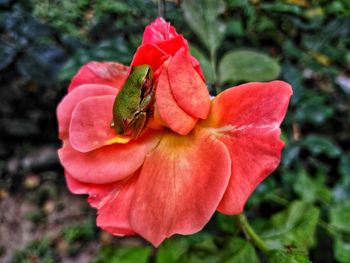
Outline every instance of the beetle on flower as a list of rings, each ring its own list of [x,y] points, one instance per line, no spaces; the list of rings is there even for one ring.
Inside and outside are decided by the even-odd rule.
[[[280,161],[283,143],[280,139],[280,125],[285,115],[292,92],[291,86],[281,80],[267,83],[248,83],[225,90],[211,101],[199,63],[189,52],[187,41],[168,23],[159,17],[145,29],[143,40],[129,67],[113,62],[91,62],[83,66],[72,81],[65,96],[57,108],[59,135],[64,144],[59,151],[60,160],[65,170],[66,181],[70,190],[77,194],[89,194],[89,204],[98,209],[97,226],[117,236],[140,235],[157,247],[164,239],[176,234],[190,234],[200,231],[216,211],[231,215],[241,213],[248,198],[260,182],[276,169]]]

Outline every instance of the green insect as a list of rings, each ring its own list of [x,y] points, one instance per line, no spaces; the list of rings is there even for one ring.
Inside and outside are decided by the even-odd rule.
[[[114,102],[113,109],[113,119],[111,127],[115,129],[118,134],[131,137],[133,140],[139,137],[146,126],[147,121],[152,113],[154,98],[153,71],[148,64],[133,67],[130,74]]]

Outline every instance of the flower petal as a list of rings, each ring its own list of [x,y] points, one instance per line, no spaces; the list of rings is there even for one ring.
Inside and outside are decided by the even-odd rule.
[[[166,53],[173,56],[179,49],[183,47],[187,50],[189,49],[187,40],[183,36],[178,34],[173,26],[172,26],[162,18],[158,17],[154,22],[146,27],[143,37],[142,45],[147,44],[153,44]],[[193,57],[191,57],[192,64],[195,69],[204,81],[205,79],[201,69],[198,61]]]
[[[193,129],[196,124],[197,118],[191,116],[181,109],[177,104],[172,94],[166,68],[168,63],[166,62],[162,71],[158,79],[156,90],[156,97],[155,104],[156,110],[159,114],[163,121],[174,131],[182,135],[186,135]]]
[[[120,89],[126,80],[128,71],[128,67],[116,62],[101,62],[93,61],[84,65],[73,78],[68,88],[68,92],[70,92],[74,89],[81,85],[86,84],[103,84],[111,86],[115,88]]]
[[[145,133],[137,140],[124,144],[114,144],[109,146],[105,146],[86,153],[79,152],[72,147],[68,141],[65,141],[62,148],[58,152],[61,163],[69,174],[79,181],[85,183],[102,184],[114,182],[122,179],[134,173],[142,164],[147,153],[148,153],[155,147],[159,140],[159,137],[154,133]]]
[[[159,48],[165,53],[173,56],[179,49],[184,48],[187,50],[189,49],[187,41],[182,35],[178,35],[177,37],[164,41],[160,42],[156,44],[158,48]]]
[[[284,143],[279,139],[280,133],[279,126],[285,115],[292,92],[290,85],[281,81],[274,81],[267,83],[250,83],[238,86],[227,90],[218,95],[213,102],[212,108],[208,119],[200,124],[209,128],[227,147],[230,153],[232,164],[232,175],[228,186],[224,196],[218,208],[219,211],[228,214],[236,214],[241,213],[247,200],[258,184],[272,172],[276,169],[280,161],[281,153]]]
[[[143,36],[142,44],[148,43],[152,43],[155,44],[159,42],[174,38],[178,35],[174,27],[170,25],[170,23],[165,21],[162,17],[158,17],[154,22],[147,26],[146,27]]]
[[[132,176],[129,180],[117,183],[105,184],[93,184],[83,183],[77,180],[65,171],[66,181],[69,189],[72,193],[79,194],[89,194],[88,202],[89,202],[91,206],[98,209],[97,225],[103,229],[115,235],[121,236],[128,235],[132,235],[136,234],[131,228],[128,217],[129,215],[129,210],[132,196],[135,188],[137,176]]]
[[[65,170],[64,176],[65,174],[66,181],[69,191],[75,194],[88,194],[90,189],[90,184],[80,182],[73,177],[67,172]]]
[[[192,56],[190,56],[191,62],[195,70],[200,76],[204,82],[206,81],[203,73],[201,69],[199,61],[194,57]]]
[[[163,63],[169,56],[164,52],[156,46],[152,44],[144,44],[138,48],[133,58],[131,65],[132,66],[147,64],[148,65],[153,69],[154,73],[158,70],[157,69],[161,67]]]
[[[115,183],[105,184],[94,184],[84,183],[77,180],[73,177],[67,172],[65,172],[65,176],[68,188],[72,193],[77,194],[88,194],[89,196],[88,201],[91,206],[95,208],[99,208],[102,204],[104,204],[103,200],[115,189]]]
[[[242,212],[245,204],[252,193],[259,184],[271,173],[277,168],[280,162],[281,154],[284,144],[279,138],[281,129],[277,128],[273,130],[263,129],[250,129],[234,132],[229,136],[233,136],[236,138],[227,138],[222,140],[231,151],[230,151],[232,162],[232,176],[228,187],[222,201],[217,210],[226,214],[238,214]]]
[[[187,113],[197,118],[205,119],[208,115],[210,107],[210,99],[208,90],[205,84],[199,74],[195,70],[190,60],[189,52],[182,48],[181,48],[170,61],[168,68],[169,80],[171,88],[172,93],[178,105]]]
[[[227,186],[230,174],[230,161],[229,154],[225,146],[205,129],[198,127],[185,137],[171,133],[164,135],[159,144],[146,158],[139,177],[131,206],[130,217],[131,226],[138,233],[157,247],[165,238],[177,233],[182,234],[191,234],[200,230],[209,220],[215,211]]]
[[[117,96],[118,90],[110,86],[98,84],[85,84],[78,87],[71,92],[67,94],[59,104],[57,108],[57,116],[59,127],[59,138],[63,140],[68,137],[69,126],[72,114],[73,111],[79,102],[84,99],[90,97],[95,96],[108,95],[112,95]]]
[[[90,97],[81,101],[76,107],[72,115],[70,124],[69,137],[72,147],[81,152],[88,152],[106,145],[117,143],[126,143],[131,139],[124,138],[117,134],[114,129],[110,127],[113,117],[112,109],[115,98],[113,95],[102,96]]]
[[[138,176],[134,175],[129,179],[114,185],[114,189],[104,201],[104,204],[100,207],[98,211],[97,222],[97,226],[98,226],[110,233],[118,236],[133,235],[137,234],[132,229],[129,219],[130,207],[132,198],[134,194]]]

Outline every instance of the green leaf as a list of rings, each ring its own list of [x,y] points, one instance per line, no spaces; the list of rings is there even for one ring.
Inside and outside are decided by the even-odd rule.
[[[227,23],[227,35],[232,35],[238,37],[243,37],[244,35],[243,23],[242,22],[240,19],[235,19],[237,20],[232,20]]]
[[[156,262],[159,263],[172,263],[177,262],[182,255],[188,250],[190,246],[190,242],[185,238],[181,237],[173,237],[173,238],[166,240],[159,248],[157,252],[156,258]]]
[[[208,239],[203,242],[192,247],[190,251],[183,256],[177,263],[200,263],[204,262],[209,263],[245,263],[247,262],[252,263],[256,263],[260,262],[258,258],[254,248],[250,243],[243,239],[235,237],[223,244],[223,246],[218,247],[213,243],[213,239]],[[204,247],[203,244],[207,244]]]
[[[263,231],[262,235],[261,235],[270,249],[282,249],[287,246],[295,246],[298,250],[305,251],[314,243],[314,236],[317,223],[319,219],[319,209],[308,203],[301,201],[294,201],[283,211],[272,216],[269,222],[269,227]]]
[[[338,169],[339,173],[343,176],[349,176],[350,174],[350,152],[347,153],[341,156],[340,163]]]
[[[249,1],[250,0],[227,0],[228,6],[232,8],[236,8],[236,9],[240,7],[244,7],[250,4]]]
[[[225,33],[226,25],[219,21],[218,16],[225,11],[225,4],[223,0],[218,0],[214,1],[210,0],[185,0],[182,4],[182,8],[184,12],[185,19],[191,28],[197,35],[206,47],[212,56],[216,56],[216,51],[221,44],[224,38]]]
[[[196,234],[196,235],[185,237],[174,237],[164,242],[164,244],[158,249],[156,257],[156,263],[199,263],[203,262],[210,263],[246,263],[244,262],[256,263],[260,262],[253,246],[247,241],[241,238],[236,237],[228,239],[216,239],[212,236],[208,234]]]
[[[192,240],[192,243],[189,251],[183,255],[182,256],[178,261],[175,262],[179,263],[199,263],[204,261],[210,263],[215,263],[220,262],[220,258],[219,252],[220,252],[217,247],[212,236],[208,235],[204,236],[200,236],[197,240]]]
[[[226,253],[227,255],[224,260],[219,262],[228,263],[245,263],[247,262],[252,263],[256,263],[260,262],[258,258],[254,248],[250,243],[243,239],[236,237],[234,237],[230,243],[228,245],[226,249]]]
[[[312,153],[313,155],[318,156],[322,154],[324,154],[331,158],[333,158],[337,157],[341,154],[341,150],[331,139],[324,136],[311,134],[311,135],[306,136],[301,143],[301,145]]]
[[[350,52],[347,52],[345,58],[346,65],[349,71],[350,69]]]
[[[317,96],[313,95],[312,97],[308,97],[307,100],[306,100],[302,102],[300,107],[297,108],[295,116],[297,121],[304,123],[309,123],[317,125],[325,123],[332,116],[334,112],[333,108],[330,107],[326,105],[326,103],[325,98],[321,96]]]
[[[249,198],[247,205],[249,207],[256,207],[264,201],[273,200],[277,193],[278,189],[278,187],[274,178],[273,177],[269,177],[260,184],[259,184],[255,190],[253,195]]]
[[[191,55],[193,55],[200,63],[201,68],[206,79],[206,82],[212,84],[213,84],[217,81],[216,80],[215,72],[209,60],[199,49],[192,45],[190,47]]]
[[[291,144],[286,144],[285,149],[284,147],[282,158],[282,162],[283,166],[287,168],[297,161],[298,156],[299,158],[300,150],[300,146],[296,144],[293,144],[289,143]]]
[[[219,229],[224,232],[233,234],[234,233],[237,231],[237,217],[236,217],[229,215],[225,215],[220,213],[216,213],[216,218],[217,224]]]
[[[171,239],[167,239],[159,248],[157,252],[156,259],[156,263],[162,263],[183,262],[183,258],[187,256],[185,254],[186,252],[188,257],[188,255],[195,251],[200,251],[200,254],[211,254],[217,251],[217,249],[212,236],[204,232],[201,232],[194,235],[186,236],[180,236],[172,237]]]
[[[279,1],[275,1],[275,3],[264,3],[260,5],[261,8],[269,12],[280,13],[289,13],[297,15],[301,15],[302,14],[302,10],[299,6],[286,4],[280,3]]]
[[[341,176],[343,177],[339,180],[337,182],[333,188],[332,192],[333,200],[338,203],[350,200],[350,177],[348,176]]]
[[[335,243],[333,247],[334,255],[336,260],[341,263],[350,263],[350,242],[346,242],[339,237],[337,239],[336,237]]]
[[[151,247],[126,247],[122,248],[110,247],[104,247],[99,254],[95,259],[90,262],[95,263],[103,263],[107,262],[112,263],[119,263],[121,262],[126,263],[147,263],[151,254],[152,250]]]
[[[342,155],[339,162],[338,171],[341,176],[340,180],[338,180],[333,188],[332,192],[333,194],[333,200],[336,202],[342,202],[350,200],[350,152],[347,153]]]
[[[332,206],[330,210],[330,223],[335,229],[349,233],[350,233],[350,226],[349,222],[350,218],[350,201]]]
[[[293,88],[293,96],[291,97],[291,101],[294,105],[298,102],[303,91],[302,76],[302,72],[296,67],[289,62],[287,61],[283,66],[282,75],[284,80],[291,84]]]
[[[294,185],[294,191],[298,194],[300,198],[307,202],[311,203],[320,200],[328,203],[329,202],[331,201],[331,194],[330,190],[325,184],[325,177],[320,174],[314,178],[309,176],[305,171],[301,171],[301,172],[297,177],[297,179]]]
[[[311,263],[311,262],[307,257],[307,256],[302,253],[294,251],[274,251],[269,255],[268,260],[268,262],[271,263]]]
[[[102,13],[111,13],[124,14],[132,12],[131,7],[127,4],[129,3],[119,1],[111,0],[105,0],[103,1],[97,1],[96,4],[95,8]]]
[[[242,50],[238,51],[233,51],[226,54],[222,59],[219,66],[219,77],[221,84],[229,81],[235,83],[242,81],[269,81],[275,79],[279,76],[281,69],[279,65],[276,60],[265,54],[259,52],[248,50]]]

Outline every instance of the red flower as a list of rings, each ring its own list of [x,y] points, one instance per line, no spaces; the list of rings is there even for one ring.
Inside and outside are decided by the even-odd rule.
[[[182,35],[178,35],[175,28],[161,18],[157,18],[153,23],[146,27],[143,38],[142,44],[135,53],[131,66],[146,64],[150,65],[155,73],[155,78],[159,78],[157,86],[162,86],[162,88],[156,90],[155,110],[156,112],[156,121],[165,125],[181,135],[186,135],[193,129],[199,119],[205,119],[208,114],[210,106],[209,94],[205,84],[203,75],[198,62],[194,57],[190,56],[188,44]]]
[[[158,129],[148,128],[137,140],[125,141],[110,128],[113,103],[128,74],[128,68],[117,63],[104,63],[92,62],[84,66],[73,79],[68,94],[60,103],[57,110],[60,137],[63,141],[63,146],[59,151],[59,157],[64,168],[68,186],[73,193],[89,195],[89,203],[98,210],[97,225],[115,235],[140,235],[157,246],[166,238],[176,233],[183,234],[195,233],[204,227],[216,210],[228,214],[240,214],[248,198],[258,184],[278,166],[284,142],[279,139],[280,133],[279,126],[285,114],[292,91],[287,82],[275,81],[268,83],[250,83],[231,88],[218,95],[211,103],[197,62],[189,54],[187,42],[182,36],[177,34],[174,28],[160,18],[146,28],[143,41],[135,55],[132,65],[149,64],[155,72],[155,83],[156,87],[154,120]]]

